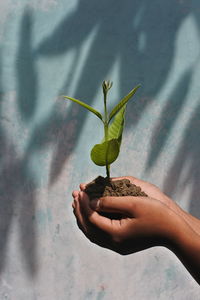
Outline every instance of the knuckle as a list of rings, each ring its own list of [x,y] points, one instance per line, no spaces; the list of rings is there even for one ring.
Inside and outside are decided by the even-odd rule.
[[[130,216],[133,216],[137,209],[138,205],[138,199],[136,198],[132,199],[131,197],[129,200],[129,204],[128,208]]]
[[[104,210],[106,207],[106,199],[104,198],[100,198],[102,199],[99,199],[97,208],[100,210]]]
[[[85,190],[86,186],[86,184],[84,183],[82,183],[78,186],[80,187],[81,191]]]

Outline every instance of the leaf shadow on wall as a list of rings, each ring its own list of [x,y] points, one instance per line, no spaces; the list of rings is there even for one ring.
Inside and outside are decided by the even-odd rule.
[[[183,194],[188,186],[190,191],[189,198],[190,198],[189,211],[190,213],[200,219],[200,208],[199,193],[200,171],[200,141],[199,137],[200,119],[200,103],[196,108],[189,121],[186,129],[184,133],[183,140],[179,147],[168,175],[165,183],[164,190],[172,195],[178,189],[183,191]]]
[[[147,106],[150,105],[154,96],[162,87],[167,77],[174,57],[176,33],[185,18],[190,13],[190,8],[185,4],[185,9],[175,0],[161,2],[157,0],[150,2],[146,0],[140,1],[129,1],[124,4],[120,1],[102,1],[100,2],[96,0],[89,3],[84,1],[79,1],[76,9],[61,22],[50,35],[39,46],[36,53],[40,56],[55,57],[68,52],[74,50],[76,54],[73,64],[74,71],[77,69],[78,57],[82,53],[81,48],[84,42],[91,32],[95,29],[95,35],[90,47],[76,86],[75,94],[70,96],[81,99],[88,99],[87,103],[91,105],[96,94],[103,80],[107,79],[107,76],[117,62],[119,66],[119,74],[120,96],[124,96],[134,85],[141,83],[143,87],[142,92],[146,100],[136,105],[132,103],[129,104],[129,110],[132,114],[132,116],[129,127],[133,126],[139,121]],[[63,138],[58,138],[53,157],[50,179],[50,184],[54,183],[58,177],[68,157],[66,154],[75,149],[77,141],[82,133],[82,129],[88,113],[80,108],[75,109],[74,103],[70,108],[66,120],[66,125],[62,127],[63,132],[60,137],[69,135],[73,136],[73,140],[70,144],[70,150],[67,143],[63,142]],[[73,79],[73,70],[70,68],[69,73],[71,77],[67,78],[61,90],[61,94],[67,94],[67,87]],[[69,124],[73,113],[76,121],[71,134],[67,125]]]
[[[18,81],[17,94],[18,106],[24,126],[28,125],[34,118],[38,105],[37,101],[38,95],[38,77],[36,65],[37,59],[43,56],[49,58],[67,53],[72,50],[76,53],[72,66],[77,71],[78,63],[77,57],[82,54],[82,48],[83,44],[91,32],[95,29],[95,35],[88,52],[87,56],[76,85],[75,97],[88,100],[88,104],[92,105],[93,100],[102,82],[110,73],[116,62],[119,64],[120,97],[124,95],[136,84],[140,82],[143,87],[141,98],[145,96],[146,101],[140,101],[136,104],[130,103],[129,108],[132,118],[129,118],[130,127],[136,125],[153,98],[164,85],[173,60],[176,34],[186,16],[190,13],[190,9],[182,11],[183,6],[174,0],[162,2],[158,0],[151,2],[147,0],[127,1],[125,5],[120,1],[95,1],[87,2],[82,0],[78,2],[76,9],[60,23],[50,35],[35,49],[32,38],[32,30],[34,23],[33,13],[25,10],[21,25],[21,32],[16,67]],[[37,184],[29,166],[32,156],[47,147],[53,147],[54,151],[50,177],[50,186],[56,181],[70,155],[74,150],[81,134],[87,117],[87,112],[72,104],[68,110],[65,104],[56,103],[47,117],[37,124],[30,135],[30,139],[23,156],[19,158],[16,152],[15,146],[11,139],[5,135],[3,126],[0,127],[0,151],[3,155],[1,173],[1,192],[0,197],[1,203],[0,214],[1,212],[0,263],[0,271],[4,269],[8,239],[14,215],[19,216],[19,224],[21,239],[21,248],[24,255],[28,271],[32,277],[37,273],[37,231],[34,218],[36,211],[36,194]],[[72,75],[61,82],[60,94],[65,94],[73,79]],[[175,174],[180,166],[174,163],[175,169],[171,171]],[[184,81],[191,76],[188,72],[180,82]],[[69,74],[74,74],[73,69],[69,69]],[[182,156],[189,153],[182,150]],[[163,143],[158,152],[163,150]],[[176,113],[173,118],[177,118]]]
[[[200,202],[198,201],[199,195],[199,190],[198,183],[200,179],[200,161],[199,157],[200,149],[199,130],[200,110],[200,106],[197,106],[194,110],[183,134],[183,137],[177,149],[164,183],[164,190],[169,196],[173,197],[177,190],[185,192],[186,188],[189,187],[189,212],[200,219]],[[164,107],[161,116],[153,133],[151,140],[151,150],[149,153],[146,166],[146,171],[150,170],[158,160],[170,137],[177,119],[184,109],[184,104],[186,100],[188,91],[189,91],[192,78],[192,70],[187,70],[180,80],[180,81]],[[178,145],[174,145],[175,150]]]
[[[189,203],[188,211],[193,215],[200,219],[200,212],[199,191],[198,184],[200,180],[200,162],[199,158],[200,148],[199,129],[200,111],[199,100],[195,106],[194,100],[192,95],[190,100],[191,106],[187,106],[191,112],[191,116],[189,120],[185,120],[187,123],[186,128],[183,133],[183,137],[178,145],[174,145],[174,154],[175,156],[170,165],[168,173],[164,182],[164,192],[173,198],[177,191],[180,198],[179,200],[181,205],[181,192],[187,195]],[[151,140],[151,144],[146,165],[146,171],[149,171],[158,160],[167,143],[169,138],[174,134],[174,128],[176,123],[186,107],[185,103],[191,90],[190,89],[195,87],[192,84],[199,62],[199,55],[193,65],[183,73],[165,105],[163,109],[153,133]],[[199,18],[200,6],[200,2],[193,2],[193,9],[192,13],[198,33],[200,33],[200,22]]]
[[[187,94],[191,83],[192,69],[189,69],[182,75],[174,89],[171,94],[168,98],[168,100],[163,108],[161,115],[154,131],[151,140],[151,146],[146,165],[146,170],[150,169],[155,164],[166,145],[168,139],[172,133],[175,124],[182,111],[184,110],[184,106],[187,98]]]
[[[37,75],[33,50],[32,40],[33,32],[32,34],[33,22],[33,17],[31,11],[27,9],[24,14],[22,18],[21,25],[19,44],[17,55],[16,63],[17,81],[18,85],[17,90],[18,91],[17,95],[17,99],[19,110],[20,108],[21,115],[24,121],[30,122],[35,113],[37,106],[37,100],[38,96],[37,94],[38,88]]]
[[[69,122],[66,127],[66,104],[59,104],[55,103],[50,113],[40,122],[38,122],[32,130],[30,129],[38,108],[38,85],[37,62],[37,56],[34,52],[33,37],[34,16],[31,10],[25,9],[21,20],[20,29],[20,35],[16,60],[17,96],[17,117],[16,124],[9,112],[3,110],[3,105],[5,101],[3,98],[3,93],[0,93],[0,161],[1,165],[0,172],[0,246],[0,273],[2,273],[5,267],[8,248],[8,240],[13,228],[17,228],[12,226],[13,223],[17,224],[19,229],[19,237],[22,256],[22,261],[26,268],[29,275],[33,277],[37,274],[38,268],[37,253],[38,247],[37,243],[38,227],[36,215],[37,213],[37,197],[38,185],[33,171],[30,166],[32,162],[33,157],[40,153],[46,147],[50,147],[56,143],[59,137],[63,140],[60,135],[63,131],[63,128],[69,128]],[[12,127],[16,134],[12,137],[7,134]],[[26,144],[20,154],[18,149],[20,144]],[[0,90],[3,90],[1,83],[3,74],[0,73]],[[70,132],[64,132],[68,138]],[[1,54],[0,56],[0,72],[1,70]],[[67,157],[69,152],[65,152]],[[71,118],[73,120],[73,114]]]
[[[13,137],[8,135],[5,129],[5,127],[15,130],[16,125],[12,119],[12,116],[3,110],[3,97],[0,102],[0,113],[1,117],[0,124],[0,151],[1,155],[0,184],[0,255],[0,274],[4,269],[6,261],[9,235],[13,229],[12,225],[15,220],[19,227],[19,233],[20,245],[27,271],[30,276],[35,276],[37,269],[37,240],[36,238],[37,232],[33,218],[36,210],[35,206],[36,204],[35,192],[36,186],[34,178],[28,166],[31,153],[26,152],[21,157],[16,148],[17,136]],[[32,118],[36,106],[37,84],[37,80],[34,68],[34,60],[31,59],[31,40],[32,36],[31,31],[32,26],[30,13],[26,11],[23,17],[21,25],[21,31],[18,56],[16,62],[16,66],[18,82],[18,104],[19,110],[24,121],[28,122]],[[2,72],[0,80],[0,85],[3,74]]]

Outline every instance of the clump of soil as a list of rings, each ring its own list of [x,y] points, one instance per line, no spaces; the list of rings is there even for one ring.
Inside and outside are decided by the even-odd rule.
[[[90,200],[95,199],[102,197],[109,196],[149,196],[143,191],[142,191],[140,187],[133,184],[127,179],[117,180],[112,181],[107,178],[105,178],[101,176],[100,176],[88,184],[87,185],[85,191],[86,192],[90,199]],[[102,214],[112,219],[117,219],[121,218],[121,215],[117,214],[111,214],[104,213]]]

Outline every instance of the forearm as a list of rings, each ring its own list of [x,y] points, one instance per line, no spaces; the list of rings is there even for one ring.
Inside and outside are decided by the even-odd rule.
[[[199,239],[200,237],[200,220],[188,213],[184,211],[183,210],[182,216],[187,223],[196,234],[199,235]]]
[[[175,239],[173,241],[174,249],[172,249],[173,251],[184,265],[197,282],[200,284],[200,235],[197,233],[182,219],[177,224]]]
[[[199,235],[200,235],[200,220],[182,209],[179,205],[174,202],[171,201],[169,205],[170,209],[171,209],[176,213],[182,218],[183,218],[188,225]]]

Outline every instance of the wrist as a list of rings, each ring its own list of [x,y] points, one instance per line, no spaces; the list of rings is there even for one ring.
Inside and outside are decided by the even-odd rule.
[[[185,225],[186,227],[187,225],[183,218],[174,211],[166,207],[163,211],[163,215],[161,217],[159,221],[158,227],[158,235],[155,236],[157,240],[156,239],[155,244],[158,246],[163,246],[174,252],[174,251],[179,243],[180,236]]]
[[[165,232],[164,233],[164,242],[165,242],[164,246],[166,247],[170,250],[174,252],[178,247],[180,244],[180,240],[183,234],[183,231],[186,226],[188,227],[188,226],[182,217],[175,212],[170,209],[168,210],[167,223],[167,228]]]
[[[176,230],[176,234],[174,235],[173,244],[175,247],[177,253],[182,253],[182,254],[190,252],[190,253],[198,251],[199,254],[200,252],[200,236],[194,231],[192,227],[189,226],[185,220],[182,220],[179,225],[178,225]]]
[[[171,249],[183,264],[190,273],[196,280],[200,285],[200,254],[199,256],[200,250],[200,236],[193,229],[184,219],[180,217],[173,235],[172,234],[171,245]]]
[[[191,228],[194,232],[200,236],[200,220],[193,216],[187,212],[183,210],[182,209],[182,213],[181,215],[185,221]]]
[[[187,224],[198,234],[200,235],[200,220],[197,218],[193,216],[189,213],[183,209],[176,203],[172,200],[170,200],[168,205],[170,209],[174,211],[177,214],[184,219]]]

